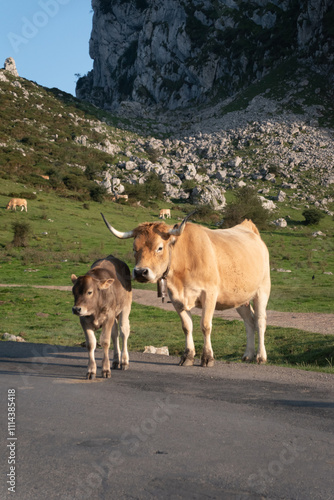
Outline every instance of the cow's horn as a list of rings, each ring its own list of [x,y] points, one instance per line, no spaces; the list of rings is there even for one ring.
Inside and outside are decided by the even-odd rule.
[[[121,239],[127,239],[133,237],[133,230],[128,232],[122,232],[118,231],[110,225],[102,213],[101,214],[101,215],[107,227],[110,231],[112,234]]]
[[[179,226],[174,226],[169,232],[169,234],[176,236],[180,236],[182,233],[185,227],[186,223],[191,216],[195,214],[197,210],[196,210],[192,212],[185,217]]]

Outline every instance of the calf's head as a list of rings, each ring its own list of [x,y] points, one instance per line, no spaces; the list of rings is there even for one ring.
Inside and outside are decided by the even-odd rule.
[[[118,231],[110,225],[102,214],[101,214],[109,230],[117,237],[123,239],[130,238],[134,238],[134,242],[133,247],[135,259],[135,266],[132,274],[134,279],[143,283],[149,282],[154,283],[167,274],[171,261],[171,256],[172,246],[181,235],[185,227],[186,221],[195,212],[191,212],[180,224],[173,227],[167,225],[161,222],[143,223],[131,231],[125,232]]]
[[[90,275],[81,276],[77,278],[76,275],[72,274],[71,278],[73,285],[72,292],[74,296],[74,305],[72,309],[73,314],[80,316],[89,316],[95,314],[98,305],[101,291],[109,289],[109,288],[115,280],[111,278],[102,280]]]

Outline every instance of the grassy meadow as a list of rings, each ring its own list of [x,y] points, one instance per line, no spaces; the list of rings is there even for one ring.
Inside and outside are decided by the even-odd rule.
[[[35,289],[30,285],[71,285],[70,277],[71,273],[84,274],[94,260],[112,253],[133,267],[132,240],[119,240],[111,235],[105,226],[99,212],[104,213],[110,223],[120,230],[129,230],[145,220],[158,220],[159,206],[153,203],[147,208],[109,202],[98,203],[93,201],[85,202],[58,196],[52,191],[35,189],[36,199],[28,200],[28,213],[5,211],[10,192],[25,192],[25,186],[16,184],[9,180],[2,180],[0,197],[0,283],[25,285],[21,288],[0,288],[0,308],[2,319],[0,327],[0,335],[5,332],[23,336],[26,341],[68,345],[80,344],[84,340],[78,319],[71,314],[72,300],[71,292]],[[334,313],[334,296],[333,275],[323,273],[334,273],[333,231],[333,219],[327,215],[317,226],[304,226],[301,207],[290,208],[283,205],[273,218],[289,215],[289,226],[283,229],[273,227],[261,233],[270,250],[272,274],[272,292],[268,308],[280,311]],[[333,374],[334,337],[309,333],[295,329],[268,327],[266,343],[270,363],[316,370],[324,370]],[[130,350],[141,350],[147,345],[168,345],[171,354],[179,354],[184,348],[184,337],[177,313],[132,304]],[[215,319],[212,342],[216,358],[231,362],[240,361],[245,346],[246,338],[242,322]],[[26,247],[18,248],[13,246],[13,225],[17,222],[28,222],[30,229]],[[189,205],[172,206],[171,225],[177,222],[193,209]],[[199,356],[202,348],[202,337],[199,326],[199,318],[195,317],[195,343]],[[314,238],[311,233],[321,230],[326,236]],[[168,322],[168,332],[161,326]],[[278,272],[281,268],[292,272]]]

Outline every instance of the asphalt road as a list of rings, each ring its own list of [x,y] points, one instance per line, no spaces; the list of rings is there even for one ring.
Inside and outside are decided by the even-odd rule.
[[[0,342],[1,432],[1,470],[0,499],[15,498],[20,500],[71,499],[146,499],[228,499],[237,500],[260,499],[329,500],[334,498],[334,376],[265,366],[217,363],[214,368],[179,367],[175,357],[130,353],[130,370],[123,372],[117,369],[109,380],[85,381],[87,355],[84,349],[33,344]],[[8,434],[8,400],[12,411],[15,403],[15,427],[11,426],[12,436]],[[97,354],[99,373],[101,365],[101,350]],[[15,492],[10,492],[7,480],[12,481]]]

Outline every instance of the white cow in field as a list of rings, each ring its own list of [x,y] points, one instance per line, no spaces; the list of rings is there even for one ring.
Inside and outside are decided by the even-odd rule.
[[[25,199],[16,198],[12,198],[7,205],[6,210],[10,210],[8,209],[15,210],[16,212],[16,207],[21,207],[21,211],[25,210],[27,213],[27,200]]]
[[[167,218],[171,218],[171,214],[170,209],[160,209],[159,218],[165,219],[165,217]]]

